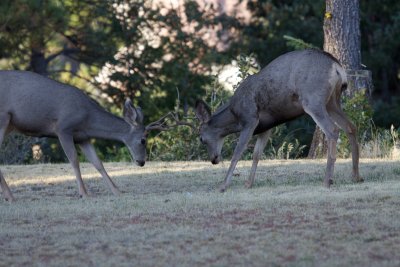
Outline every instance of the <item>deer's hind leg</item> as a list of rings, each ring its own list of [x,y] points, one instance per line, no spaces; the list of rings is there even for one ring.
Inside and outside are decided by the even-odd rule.
[[[271,129],[267,131],[259,134],[257,138],[257,139],[253,153],[253,161],[249,177],[245,184],[247,188],[251,188],[253,184],[255,179],[255,175],[258,163],[261,156],[266,145],[271,134]]]
[[[316,123],[322,130],[325,134],[327,138],[328,146],[327,165],[324,183],[327,188],[333,183],[332,177],[333,179],[334,166],[336,159],[336,147],[337,141],[339,134],[338,128],[330,117],[325,106],[321,103],[314,103],[310,106],[304,106],[305,112],[311,116]]]
[[[353,123],[352,124],[340,107],[339,98],[331,98],[331,99],[328,103],[327,109],[329,114],[336,123],[346,134],[349,140],[351,146],[352,156],[352,177],[355,182],[364,182],[363,178],[359,175],[359,148],[357,138],[356,136],[357,130]]]
[[[104,168],[103,164],[102,163],[98,157],[93,146],[89,141],[85,141],[85,142],[79,144],[82,150],[86,157],[93,165],[99,172],[108,185],[114,195],[119,195],[120,193],[119,189],[117,187],[111,179]]]
[[[10,121],[10,117],[7,113],[7,115],[0,115],[0,147],[4,139]],[[14,198],[5,180],[3,175],[2,174],[1,169],[0,172],[0,184],[4,198],[7,200],[12,201],[14,200]]]

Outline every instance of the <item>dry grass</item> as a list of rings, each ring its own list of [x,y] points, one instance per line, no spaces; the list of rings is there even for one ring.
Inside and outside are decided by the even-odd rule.
[[[265,266],[400,266],[400,165],[398,161],[380,160],[361,160],[361,173],[367,182],[360,184],[353,184],[350,179],[350,161],[338,160],[335,175],[335,185],[329,190],[322,187],[325,161],[296,160],[292,161],[264,161],[260,163],[255,188],[250,190],[243,187],[251,162],[241,162],[234,184],[225,194],[219,194],[216,189],[226,170],[227,165],[215,166],[202,162],[151,163],[142,168],[122,163],[107,163],[106,167],[113,179],[125,193],[119,197],[112,196],[93,168],[87,164],[81,165],[85,180],[92,197],[85,200],[79,199],[72,169],[65,165],[1,166],[2,170],[17,200],[14,204],[0,200],[0,266],[222,266],[234,265]]]

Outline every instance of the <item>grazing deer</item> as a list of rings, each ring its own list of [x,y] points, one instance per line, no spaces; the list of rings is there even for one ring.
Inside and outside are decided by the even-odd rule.
[[[91,138],[101,138],[121,141],[126,145],[139,166],[144,166],[146,157],[146,131],[150,130],[143,126],[143,115],[140,108],[135,108],[129,99],[125,102],[122,119],[106,111],[80,90],[71,86],[57,82],[34,73],[21,71],[0,71],[0,146],[7,133],[16,130],[27,135],[39,137],[58,137],[62,147],[74,170],[78,185],[80,196],[86,197],[87,193],[81,175],[75,144],[78,144],[87,158],[100,173],[114,194],[121,193],[108,175],[96,154],[93,146],[90,141]],[[0,170],[0,183],[3,194],[6,200],[13,200],[12,194]]]
[[[202,101],[197,101],[195,109],[196,116],[201,122],[199,133],[201,142],[207,146],[209,157],[213,164],[219,164],[224,137],[232,133],[240,132],[239,139],[233,155],[232,160],[224,181],[220,188],[221,193],[225,191],[231,182],[233,172],[252,135],[258,135],[253,154],[253,163],[246,185],[249,189],[253,185],[257,164],[269,138],[271,128],[278,125],[296,118],[307,112],[327,136],[328,144],[328,153],[327,166],[324,183],[327,187],[331,186],[336,156],[336,145],[338,137],[338,129],[336,124],[345,131],[350,141],[352,153],[352,178],[357,182],[363,181],[359,174],[359,150],[356,135],[356,128],[347,118],[340,107],[340,94],[347,86],[347,79],[345,71],[334,57],[325,52],[310,49],[308,50],[290,52],[279,57],[273,61],[258,73],[247,78],[243,81],[226,104],[217,109],[215,113],[211,115],[210,108]]]

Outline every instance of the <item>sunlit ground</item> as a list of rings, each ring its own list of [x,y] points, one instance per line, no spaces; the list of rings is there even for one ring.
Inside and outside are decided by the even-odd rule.
[[[400,162],[389,160],[372,160],[362,159],[360,166],[365,183],[355,185],[351,180],[351,164],[349,160],[338,160],[335,172],[335,183],[331,189],[326,189],[322,185],[326,160],[315,160],[261,161],[258,169],[255,187],[249,190],[244,188],[244,182],[250,170],[251,162],[241,162],[235,173],[233,185],[225,194],[218,193],[217,189],[229,165],[228,161],[216,166],[206,162],[149,162],[142,169],[130,163],[106,163],[105,167],[115,182],[124,193],[117,197],[113,196],[94,168],[85,163],[81,167],[85,183],[91,196],[89,199],[79,199],[72,168],[67,164],[12,166],[0,166],[16,199],[13,204],[0,199],[0,266],[78,266],[225,266],[229,265],[276,266],[400,266]]]

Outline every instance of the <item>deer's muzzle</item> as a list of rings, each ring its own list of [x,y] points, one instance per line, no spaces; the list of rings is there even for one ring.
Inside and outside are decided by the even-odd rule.
[[[136,161],[137,165],[141,167],[143,167],[145,165],[145,161],[137,160]]]
[[[211,163],[214,164],[214,165],[219,163],[219,157],[218,156],[214,156],[214,157],[215,158],[211,159]]]

